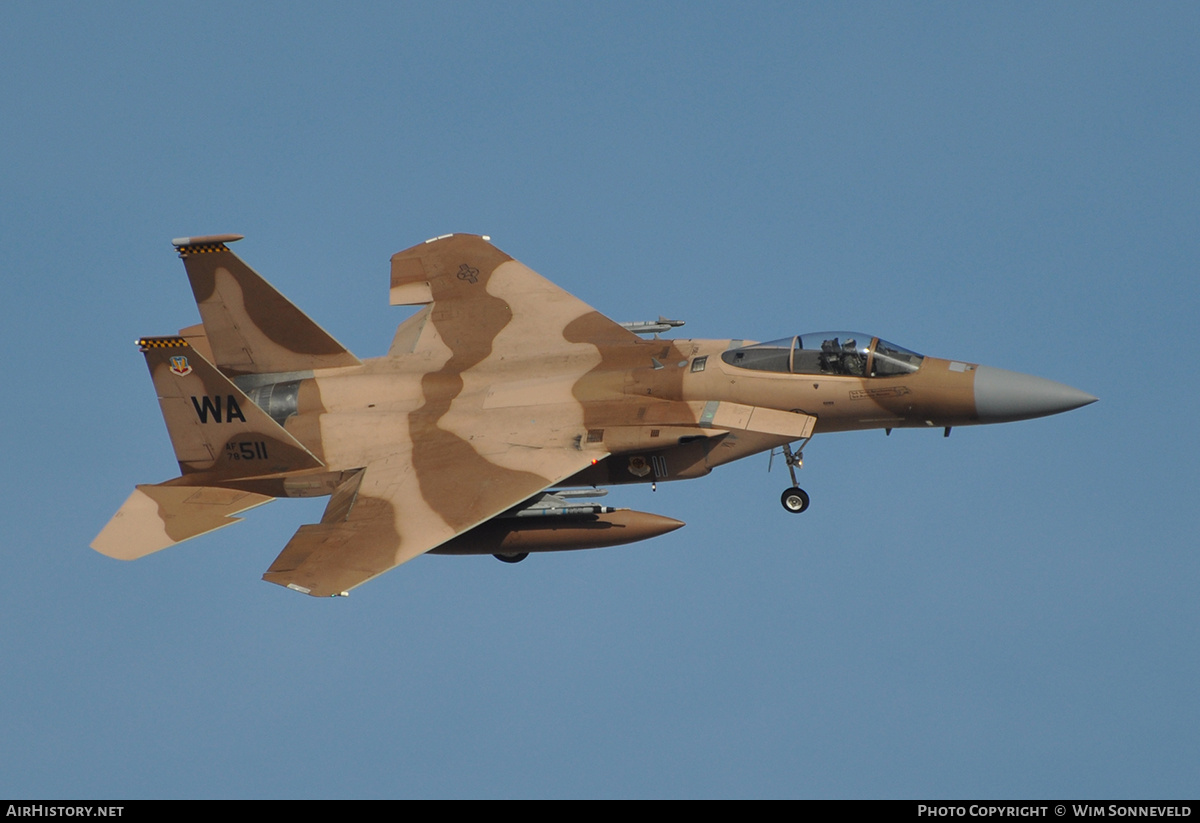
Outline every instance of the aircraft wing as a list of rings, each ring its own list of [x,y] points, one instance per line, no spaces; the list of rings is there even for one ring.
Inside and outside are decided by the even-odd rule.
[[[470,361],[497,346],[505,348],[505,356],[571,354],[576,343],[592,343],[591,352],[606,342],[629,342],[641,339],[491,244],[485,237],[456,233],[430,240],[392,256],[390,299],[392,305],[432,304],[417,337],[408,336],[402,344],[406,352],[428,351],[443,342],[454,355],[454,366],[470,366]],[[393,354],[397,352],[398,339],[393,345]]]
[[[548,476],[522,472],[508,472],[504,482],[479,485],[478,479],[448,463],[431,470],[439,471],[433,489],[424,488],[419,475],[410,464],[411,453],[399,452],[360,471],[342,485],[331,499],[321,523],[301,526],[262,579],[314,596],[338,595],[442,544],[522,502],[589,465],[594,456],[574,457],[561,452],[546,461],[560,466]],[[431,502],[425,495],[430,490],[443,496]]]
[[[420,364],[420,400],[413,412],[383,418],[334,420],[323,426],[325,459],[332,465],[362,466],[335,491],[320,523],[301,527],[264,576],[266,580],[316,596],[338,595],[479,525],[608,456],[602,442],[590,442],[586,405],[575,393],[579,379],[602,363],[605,342],[623,342],[637,337],[477,236],[452,234],[399,253],[392,258],[392,302],[432,304],[399,331],[389,356]]]

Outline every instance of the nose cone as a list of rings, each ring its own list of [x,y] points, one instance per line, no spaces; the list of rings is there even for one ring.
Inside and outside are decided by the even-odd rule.
[[[975,371],[974,391],[977,414],[981,423],[1006,422],[1041,417],[1071,410],[1095,402],[1097,398],[1087,393],[1061,383],[1020,373],[980,365]]]

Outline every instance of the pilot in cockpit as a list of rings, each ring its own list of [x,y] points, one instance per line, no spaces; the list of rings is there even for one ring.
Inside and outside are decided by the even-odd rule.
[[[857,344],[855,338],[849,338],[843,343],[839,344],[839,339],[835,338],[824,340],[821,345],[820,367],[824,372],[838,375],[865,376],[865,360],[857,349]]]

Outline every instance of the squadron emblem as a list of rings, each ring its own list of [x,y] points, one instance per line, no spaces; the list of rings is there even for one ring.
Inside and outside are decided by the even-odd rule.
[[[478,281],[479,270],[464,263],[463,263],[457,273],[458,279],[474,284]]]
[[[178,376],[185,376],[189,374],[193,371],[185,356],[179,355],[170,358],[170,371]]]
[[[651,468],[645,457],[641,456],[634,456],[629,459],[628,466],[628,471],[635,476],[640,477],[645,477],[651,472]]]

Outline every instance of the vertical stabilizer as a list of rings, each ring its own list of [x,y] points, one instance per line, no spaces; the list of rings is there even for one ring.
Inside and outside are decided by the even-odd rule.
[[[201,473],[216,480],[251,477],[322,467],[322,463],[278,423],[252,401],[228,378],[222,374],[182,337],[141,338],[138,343],[146,359],[181,472],[185,475]]]
[[[360,364],[356,357],[233,253],[226,244],[241,239],[241,235],[216,235],[212,236],[178,238],[172,241],[184,263],[212,351],[215,365],[222,371],[231,375],[303,371]]]

